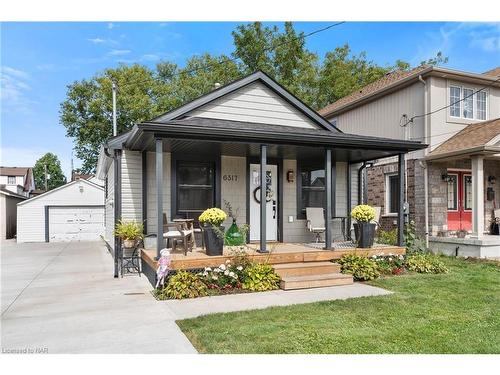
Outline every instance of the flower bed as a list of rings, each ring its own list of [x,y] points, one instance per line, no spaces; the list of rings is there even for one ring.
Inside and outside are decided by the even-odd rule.
[[[382,275],[386,276],[395,275],[399,275],[410,272],[423,273],[447,273],[448,269],[439,258],[439,256],[426,252],[413,253],[415,254],[405,255],[387,254],[381,253],[368,258],[355,254],[345,254],[338,262],[341,266],[341,272],[347,274],[353,275],[354,279],[358,281],[366,281],[375,279]]]
[[[229,260],[215,268],[207,267],[201,272],[193,273],[186,271],[179,271],[174,275],[169,278],[167,284],[162,288],[156,289],[153,293],[157,299],[161,300],[170,299],[179,299],[252,292],[257,291],[264,291],[278,289],[280,279],[270,264],[264,264],[254,263],[250,261],[245,257],[239,256],[233,263]]]

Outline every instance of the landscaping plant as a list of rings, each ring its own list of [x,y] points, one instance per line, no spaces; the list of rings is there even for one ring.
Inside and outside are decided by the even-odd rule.
[[[376,242],[380,244],[385,244],[389,245],[394,246],[397,244],[397,230],[396,228],[394,229],[389,231],[385,231],[381,229],[378,230],[377,236],[377,240]]]
[[[439,258],[439,257],[430,253],[416,253],[408,256],[405,263],[407,270],[420,273],[432,273],[436,274],[443,273],[447,273],[448,269],[445,265]]]
[[[242,286],[242,281],[244,277],[244,270],[243,266],[239,265],[233,265],[228,259],[226,263],[222,264],[217,267],[212,268],[210,267],[206,267],[203,272],[199,273],[199,275],[205,283],[209,289],[227,290],[235,288],[240,289]]]
[[[380,274],[377,264],[372,260],[363,256],[358,255],[354,254],[344,254],[338,262],[341,266],[341,272],[345,274],[351,274],[355,280],[362,281],[370,280],[378,278]]]
[[[275,272],[273,268],[270,264],[264,263],[260,264],[258,263],[254,263],[245,269],[244,281],[242,287],[247,290],[254,291],[261,291],[274,290],[279,288],[280,278]]]
[[[170,277],[166,286],[162,289],[157,289],[155,293],[157,298],[162,300],[165,299],[178,299],[193,298],[207,296],[208,294],[206,285],[200,276],[186,271],[178,271],[176,274]]]
[[[415,223],[412,219],[405,227],[404,231],[405,245],[407,254],[420,253],[426,252],[427,250],[426,246],[425,241],[416,234]]]
[[[398,255],[390,253],[386,255],[382,253],[378,255],[373,255],[371,258],[376,264],[380,272],[385,275],[399,275],[405,271],[405,257],[402,255]]]

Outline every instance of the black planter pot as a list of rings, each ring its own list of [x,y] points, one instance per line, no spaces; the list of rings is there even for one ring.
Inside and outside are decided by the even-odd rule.
[[[204,226],[203,230],[204,240],[207,255],[212,256],[223,255],[224,235],[224,231],[225,227],[221,226],[216,230],[211,226]]]
[[[353,224],[355,233],[355,237],[357,244],[358,248],[371,248],[373,245],[375,234],[375,230],[376,224],[374,223],[359,222]]]

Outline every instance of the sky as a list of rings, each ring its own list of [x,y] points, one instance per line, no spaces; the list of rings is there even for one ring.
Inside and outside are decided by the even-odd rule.
[[[36,160],[47,152],[52,152],[59,156],[65,175],[70,177],[73,140],[67,137],[65,128],[59,123],[59,107],[65,98],[67,85],[75,81],[89,78],[107,68],[124,64],[139,63],[152,67],[160,60],[170,60],[182,66],[189,57],[206,52],[213,54],[230,54],[233,49],[231,31],[240,23],[216,22],[212,23],[154,22],[68,22],[46,23],[0,23],[1,44],[0,137],[1,151],[0,164],[4,166],[33,166]],[[399,58],[415,65],[441,51],[450,61],[444,66],[455,69],[480,73],[500,65],[500,23],[433,23],[411,22],[400,23],[378,22],[349,22],[312,36],[306,40],[307,48],[322,57],[327,52],[348,42],[355,54],[365,51],[368,59],[382,65],[389,65]],[[325,27],[331,23],[313,22],[296,22],[295,28],[306,33]],[[80,165],[80,161],[74,158],[75,169]]]

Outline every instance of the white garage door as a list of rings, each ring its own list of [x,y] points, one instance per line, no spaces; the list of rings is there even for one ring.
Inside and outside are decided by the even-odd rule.
[[[53,242],[62,241],[89,241],[98,240],[104,229],[104,207],[85,207],[49,207],[49,241]]]

